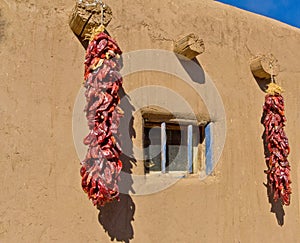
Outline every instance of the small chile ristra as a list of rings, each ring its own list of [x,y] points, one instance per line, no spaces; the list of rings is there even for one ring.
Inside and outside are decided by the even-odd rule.
[[[92,201],[94,205],[101,206],[115,199],[119,200],[119,191],[118,184],[120,172],[122,168],[122,163],[119,158],[122,151],[118,141],[119,135],[118,129],[120,120],[124,112],[118,106],[120,99],[118,92],[122,84],[122,78],[119,72],[122,66],[121,51],[116,42],[108,35],[104,33],[104,29],[101,25],[98,29],[94,29],[90,37],[90,41],[86,52],[85,61],[84,87],[86,88],[85,95],[87,104],[85,108],[86,115],[90,132],[84,139],[84,144],[89,146],[85,159],[81,163],[81,168],[80,173],[82,177],[82,187]]]
[[[266,159],[268,168],[265,172],[268,176],[268,184],[273,194],[274,202],[281,198],[283,205],[290,205],[290,200],[291,189],[290,185],[291,183],[290,174],[290,165],[288,161],[288,156],[290,152],[290,149],[287,137],[284,130],[286,119],[284,112],[284,100],[281,94],[282,90],[279,86],[274,83],[270,83],[268,87],[267,94],[265,98],[265,103],[263,107],[264,114],[262,122],[265,128],[264,134],[266,150]]]

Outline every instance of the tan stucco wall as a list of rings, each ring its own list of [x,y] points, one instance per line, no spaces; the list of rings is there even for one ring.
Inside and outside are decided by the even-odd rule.
[[[152,195],[142,196],[122,196],[120,205],[111,205],[101,214],[101,219],[110,235],[124,240],[134,234],[134,242],[300,242],[299,223],[299,131],[300,101],[298,97],[300,74],[300,33],[298,29],[212,1],[197,0],[185,1],[139,1],[127,0],[106,2],[113,8],[114,17],[107,30],[115,37],[124,52],[153,48],[172,50],[172,41],[181,35],[193,32],[204,39],[206,52],[197,58],[205,72],[214,82],[222,98],[225,108],[227,121],[227,136],[224,151],[213,175],[201,181],[197,177],[184,179],[168,189]],[[4,22],[4,37],[0,43],[1,62],[0,107],[0,133],[1,137],[0,170],[0,242],[110,242],[110,238],[98,221],[98,211],[87,199],[80,187],[79,160],[73,143],[72,130],[72,114],[76,96],[81,86],[83,73],[84,50],[68,26],[68,16],[75,1],[37,1],[32,0],[22,1],[1,1],[1,18]],[[254,54],[272,52],[279,60],[282,69],[277,80],[285,89],[287,125],[286,130],[291,145],[292,185],[293,192],[291,206],[285,207],[284,226],[280,227],[268,201],[266,189],[263,184],[266,180],[262,138],[263,128],[260,123],[264,95],[250,72],[249,60]],[[167,74],[141,73],[125,77],[124,88],[130,90],[138,83],[150,81]],[[135,205],[134,221],[131,221],[133,205]],[[168,75],[169,83],[177,78]],[[194,101],[194,105],[203,106],[201,102]]]

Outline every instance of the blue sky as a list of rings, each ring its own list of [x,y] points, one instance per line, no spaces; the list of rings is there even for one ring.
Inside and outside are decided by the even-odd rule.
[[[296,27],[300,28],[300,1],[298,0],[243,0],[237,1],[239,0],[217,0],[217,1],[231,5],[242,9],[263,15],[280,21]]]

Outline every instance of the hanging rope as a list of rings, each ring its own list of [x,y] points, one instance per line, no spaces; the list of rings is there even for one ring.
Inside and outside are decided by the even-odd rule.
[[[273,65],[274,64],[270,63],[271,75],[271,82],[274,83],[274,78],[273,69]]]
[[[103,26],[104,16],[104,5],[102,1],[100,1],[101,14],[100,25],[101,26]]]
[[[270,63],[270,66],[269,66],[271,70],[271,82],[268,86],[268,89],[266,91],[267,93],[272,95],[279,94],[283,93],[284,91],[280,86],[275,83],[274,75],[273,64],[274,63]]]

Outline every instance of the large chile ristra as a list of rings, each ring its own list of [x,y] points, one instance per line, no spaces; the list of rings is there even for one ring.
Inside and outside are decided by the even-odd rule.
[[[286,118],[284,114],[284,101],[283,97],[279,94],[275,94],[273,95],[269,94],[265,96],[264,113],[264,118],[263,122],[265,129],[265,140],[267,148],[266,159],[268,163],[268,169],[266,172],[268,175],[268,182],[270,187],[273,194],[273,198],[276,202],[280,197],[285,205],[290,205],[290,200],[291,189],[290,185],[291,183],[290,176],[290,166],[288,161],[288,157],[290,150],[288,139],[284,131],[285,121],[286,123]]]
[[[122,164],[119,158],[122,151],[118,142],[119,134],[118,129],[122,111],[118,106],[120,99],[118,92],[122,84],[122,78],[119,72],[122,66],[122,62],[120,56],[122,53],[115,41],[109,36],[103,32],[98,34],[91,40],[87,49],[85,61],[85,73],[84,77],[85,81],[84,85],[86,89],[85,95],[87,104],[85,108],[86,115],[90,132],[84,139],[84,144],[89,146],[85,159],[81,163],[82,188],[88,195],[94,205],[102,206],[106,203],[118,198],[119,193],[118,182]]]

